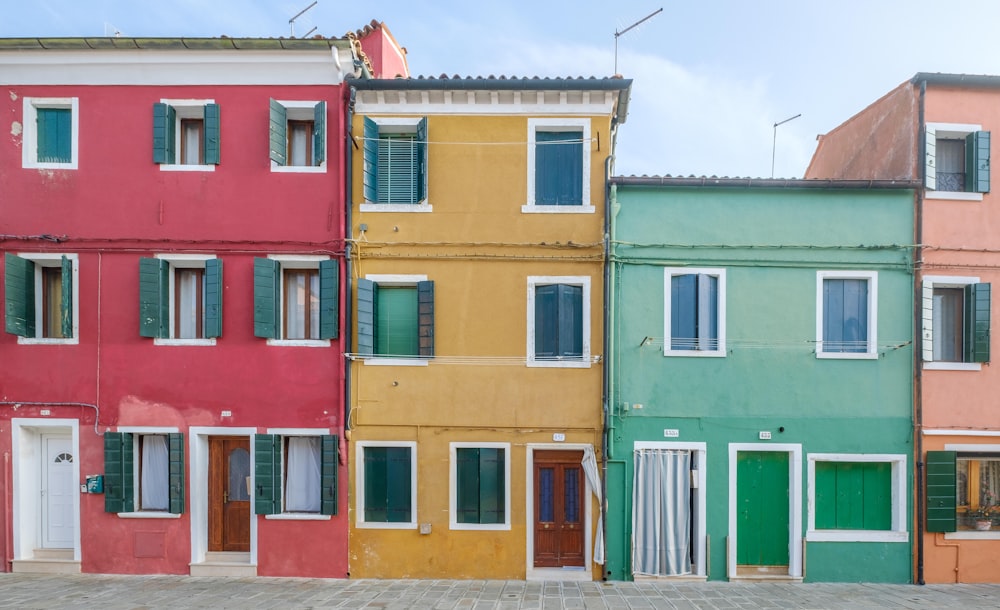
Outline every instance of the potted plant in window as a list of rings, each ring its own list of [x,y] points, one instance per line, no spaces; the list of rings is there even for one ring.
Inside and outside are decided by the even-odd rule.
[[[982,493],[980,504],[978,508],[969,510],[968,515],[973,522],[977,531],[989,531],[992,527],[992,514],[997,506],[998,498],[997,493],[990,491],[986,491]]]

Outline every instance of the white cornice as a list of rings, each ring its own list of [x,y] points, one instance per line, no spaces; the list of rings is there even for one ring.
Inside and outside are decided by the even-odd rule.
[[[509,115],[513,114],[536,115],[554,114],[569,115],[611,115],[617,100],[617,92],[607,91],[544,91],[526,90],[522,91],[458,90],[365,90],[357,92],[355,109],[358,114],[412,114],[431,115],[438,114],[461,115]]]

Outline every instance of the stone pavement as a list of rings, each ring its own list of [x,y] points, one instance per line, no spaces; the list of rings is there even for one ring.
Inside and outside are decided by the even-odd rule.
[[[0,608],[37,609],[99,608],[103,609],[170,608],[329,608],[478,610],[483,609],[690,609],[787,608],[810,609],[927,608],[1000,608],[1000,585],[933,585],[732,583],[598,582],[563,582],[412,580],[337,580],[293,578],[219,578],[174,576],[48,575],[0,574]]]

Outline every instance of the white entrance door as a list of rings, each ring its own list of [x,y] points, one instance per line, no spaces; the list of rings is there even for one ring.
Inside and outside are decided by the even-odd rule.
[[[41,539],[43,548],[72,548],[74,544],[74,535],[73,502],[76,491],[75,470],[75,457],[72,453],[72,444],[69,436],[42,436],[44,463],[41,472],[42,477],[41,486]]]

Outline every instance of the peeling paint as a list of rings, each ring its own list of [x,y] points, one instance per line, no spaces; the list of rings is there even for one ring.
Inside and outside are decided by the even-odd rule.
[[[21,123],[17,121],[13,121],[11,125],[11,130],[10,132],[12,136],[17,137],[21,135],[23,131],[23,127]]]
[[[15,91],[11,90],[9,94],[11,101],[15,101],[19,98]]]

